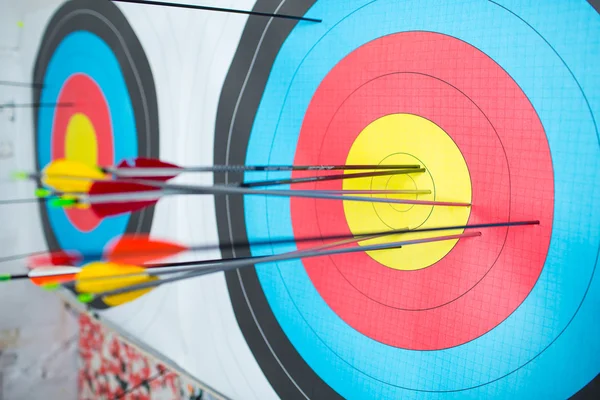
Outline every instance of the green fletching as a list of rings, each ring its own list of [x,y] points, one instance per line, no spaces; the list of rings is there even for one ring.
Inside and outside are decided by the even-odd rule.
[[[45,198],[50,196],[51,194],[52,196],[52,191],[44,188],[39,188],[35,190],[35,196],[39,198]]]
[[[74,205],[77,203],[77,199],[60,198],[54,198],[56,199],[51,199],[49,202],[50,206],[55,207],[69,207]]]
[[[12,278],[10,274],[0,274],[0,281],[10,281]]]
[[[41,285],[41,287],[43,290],[50,291],[55,291],[59,289],[61,287],[60,284],[56,283],[51,283],[47,284]]]
[[[21,171],[17,171],[12,174],[13,179],[18,180],[26,180],[29,178],[29,174],[26,172]]]
[[[77,296],[78,300],[83,303],[88,303],[92,302],[95,298],[95,297],[93,294],[89,293],[82,293]]]

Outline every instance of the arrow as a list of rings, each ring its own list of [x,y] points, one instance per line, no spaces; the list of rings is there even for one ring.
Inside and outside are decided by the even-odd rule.
[[[116,167],[91,167],[76,161],[60,159],[51,162],[39,173],[18,172],[13,175],[17,179],[42,179],[44,184],[62,192],[88,192],[89,185],[64,182],[69,179],[82,181],[107,180],[112,175],[117,179],[128,179],[133,180],[142,177],[149,180],[158,181],[167,181],[177,176],[174,172],[190,170],[157,160],[142,158],[136,158],[131,165],[128,161],[123,161]],[[424,172],[426,170],[418,165],[402,165],[384,166],[352,165],[348,166],[338,165],[328,166],[273,166],[282,170],[314,170],[361,169],[368,166],[370,169],[383,170],[378,172],[366,172],[354,174],[344,174],[260,181],[234,184],[238,186],[249,185],[248,187],[255,186],[267,186],[322,181],[359,178]],[[254,169],[258,170],[272,168],[268,166],[233,166],[238,172],[240,168]],[[228,168],[228,166],[205,167],[213,169]],[[164,168],[156,167],[161,164]],[[404,167],[399,169],[391,167]]]
[[[138,179],[142,178],[154,180],[168,180],[173,178],[182,173],[223,172],[235,172],[239,173],[253,171],[269,172],[276,171],[321,171],[344,170],[381,170],[404,169],[417,169],[422,168],[418,165],[409,164],[405,165],[256,165],[252,166],[240,165],[224,165],[183,167],[170,163],[155,159],[138,157],[130,161],[124,160],[116,166],[100,167],[106,174],[110,173],[116,178],[127,178]]]
[[[89,264],[83,268],[77,277],[75,285],[75,290],[79,293],[103,291],[113,291],[128,287],[132,288],[137,285],[142,285],[158,281],[158,277],[146,274],[146,269],[138,266],[124,265],[113,263],[108,263],[98,262]],[[146,294],[152,290],[151,288],[142,288],[120,293],[116,293],[112,295],[103,296],[103,302],[110,306],[115,306],[124,304],[132,301]],[[118,277],[118,279],[106,279],[106,278]]]
[[[243,266],[252,264],[256,262],[268,262],[288,259],[347,253],[348,252],[370,251],[370,246],[347,249],[326,250],[332,248],[389,235],[389,233],[361,238],[349,238],[337,242],[316,246],[310,249],[285,253],[274,256],[260,256],[225,260],[221,259],[197,261],[192,264],[190,262],[182,263],[186,266],[176,266],[172,264],[162,264],[166,267],[142,267],[112,262],[94,262],[83,267],[75,279],[70,275],[68,279],[61,281],[79,292],[95,293],[111,291],[131,287],[131,279],[137,278],[145,279],[151,276],[155,277],[159,275],[187,272],[195,272],[199,271],[203,274],[219,272],[238,264]],[[408,241],[407,244],[427,243],[427,242],[479,236],[480,232]],[[49,280],[50,284],[45,285],[45,289],[55,289],[59,286],[53,281]],[[117,295],[130,292],[131,290],[120,293],[113,293]],[[379,246],[372,250],[380,250]],[[147,280],[144,284],[151,282]]]
[[[79,293],[86,292],[110,291],[126,287],[131,287],[136,284],[146,284],[158,279],[156,275],[178,272],[173,270],[174,266],[155,268],[150,271],[141,267],[123,264],[123,261],[139,261],[134,259],[118,257],[119,253],[119,246],[123,241],[119,241],[115,244],[109,245],[105,253],[108,259],[113,261],[105,262],[94,262],[83,267],[76,276],[70,274],[65,278],[53,275],[49,277],[44,288],[53,290],[59,287],[57,283],[64,283]],[[134,300],[147,293],[151,288],[143,289],[130,291],[102,298],[107,305],[115,306]],[[317,246],[313,250],[320,250],[361,241],[367,238],[348,238],[338,242]],[[170,252],[186,249],[182,247],[171,243],[153,241],[152,245]],[[138,252],[145,249],[149,245],[139,240],[128,241],[128,246],[136,248]],[[210,261],[206,260],[196,263],[195,268],[200,265],[208,265]],[[203,272],[212,271],[217,272],[217,268],[208,268]],[[373,235],[369,238],[375,238],[383,235]],[[114,262],[116,257],[121,263]],[[219,263],[225,262],[222,260],[215,260]]]
[[[41,202],[46,201],[46,199],[40,198],[29,198],[27,199],[16,199],[4,200],[0,200],[0,205],[1,205],[24,204],[37,202]]]
[[[388,246],[395,246],[390,243],[383,244],[381,248],[377,247],[364,246],[353,249],[338,249],[331,253],[309,255],[315,252],[332,247],[338,247],[345,244],[372,239],[378,237],[406,233],[429,232],[445,230],[490,228],[516,226],[537,225],[540,221],[516,221],[514,222],[506,222],[416,229],[412,230],[406,229],[362,234],[352,238],[343,235],[329,236],[328,238],[340,237],[346,239],[339,242],[320,245],[307,250],[284,253],[276,256],[263,256],[240,258],[207,260],[145,265],[146,268],[153,268],[143,272],[143,276],[156,276],[166,274],[189,272],[182,277],[170,278],[163,280],[169,282],[226,270],[256,263],[282,261],[272,257],[284,256],[282,260],[296,258],[302,258],[312,256],[337,254],[336,251],[344,252],[381,250]],[[111,262],[120,261],[128,261],[126,257],[142,252],[151,258],[168,256],[177,254],[180,250],[187,251],[197,250],[205,246],[190,247],[164,242],[168,246],[173,246],[174,251],[170,253],[162,250],[154,250],[155,254],[151,254],[152,242],[147,242],[145,248],[143,238],[133,236],[125,239],[131,240],[132,247],[128,249],[125,241],[121,243],[117,240],[107,247],[106,255],[108,259],[114,258]],[[479,236],[481,232],[462,234],[404,241],[404,245]],[[141,273],[139,271],[124,275],[120,274],[112,275],[107,273],[101,276],[103,281],[135,276],[139,277]],[[98,280],[98,277],[89,277],[83,280],[78,276],[78,283],[90,280]],[[99,296],[88,297],[84,292],[82,299],[93,300]],[[129,293],[134,289],[130,289],[122,293]],[[114,301],[111,305],[119,305]],[[115,244],[120,244],[120,250]],[[133,297],[138,297],[146,292]],[[68,286],[73,284],[67,282]]]
[[[72,107],[76,104],[72,103],[64,102],[66,103],[36,103],[16,104],[12,103],[0,104],[0,109],[7,108],[11,109],[14,108],[53,108],[68,107]]]
[[[57,251],[33,255],[28,258],[27,265],[29,269],[34,269],[51,266],[76,266],[83,261],[83,257],[78,253],[80,252],[72,251],[59,250]]]
[[[40,88],[44,87],[44,84],[40,83],[27,83],[23,82],[5,81],[0,81],[0,85],[3,86],[27,87],[31,87]]]
[[[214,266],[208,265],[204,265],[196,267],[171,267],[168,272],[156,268],[147,272],[157,276],[163,272],[170,273],[183,272],[198,272],[198,274],[193,276],[180,276],[149,282],[142,283],[116,289],[101,291],[82,291],[78,297],[81,302],[88,303],[98,298],[103,298],[106,296],[112,296],[124,294],[134,291],[154,288],[164,284],[186,279],[211,273],[228,271],[261,263],[274,262],[305,258],[343,254],[358,252],[374,251],[398,248],[403,246],[449,240],[453,240],[481,236],[481,232],[476,232],[472,233],[467,233],[431,238],[392,242],[383,244],[369,245],[348,248],[323,250],[319,249],[318,250],[312,249],[300,251],[294,251],[276,255],[255,257],[224,262]]]
[[[419,168],[415,169],[408,169],[373,172],[369,172],[345,174],[325,175],[311,177],[289,178],[239,183],[237,186],[249,188],[254,187],[263,187],[281,185],[318,182],[337,180],[341,180],[363,178],[382,176],[417,173],[425,172],[425,168]]]
[[[191,185],[169,184],[158,181],[134,180],[122,181],[95,181],[92,185],[88,194],[69,199],[53,200],[50,205],[66,207],[79,206],[89,206],[94,213],[100,218],[118,215],[130,212],[134,212],[154,204],[160,199],[162,193],[159,188],[184,192],[192,194],[217,195],[235,194],[252,195],[262,195],[280,197],[292,197],[331,200],[336,200],[393,204],[406,204],[436,206],[469,207],[470,203],[404,199],[373,197],[364,197],[341,194],[335,194],[326,192],[316,193],[312,191],[290,190],[260,190],[247,188],[224,186],[197,186]]]
[[[427,205],[450,206],[469,207],[470,203],[451,202],[398,199],[388,199],[372,197],[365,197],[338,195],[325,193],[313,193],[312,191],[290,190],[263,190],[240,187],[234,187],[222,185],[205,186],[199,185],[193,185],[171,184],[158,181],[144,180],[126,180],[114,182],[119,183],[131,183],[152,186],[158,188],[176,190],[200,194],[225,195],[237,194],[252,195],[263,195],[283,197],[294,197],[337,200],[367,202],[374,202],[404,204]],[[97,182],[104,185],[107,182]],[[91,200],[90,204],[94,202],[95,200]],[[360,175],[358,174],[347,174],[350,175]]]
[[[21,199],[0,200],[0,205],[20,204],[36,202],[41,202],[48,201],[56,199],[60,199],[65,196],[76,196],[84,193],[66,193],[58,192],[50,190],[43,188],[37,188],[35,191],[35,198]]]
[[[97,168],[91,167],[82,163],[65,159],[58,159],[50,163],[40,172],[31,173],[25,172],[17,172],[13,174],[14,178],[19,180],[26,179],[40,179],[44,185],[62,193],[88,193],[94,181],[106,180],[110,178],[101,170]]]
[[[127,287],[137,284],[146,283],[158,280],[156,276],[145,274],[146,268],[137,266],[123,265],[112,263],[97,262],[88,264],[82,268],[67,266],[39,267],[32,270],[26,274],[0,274],[0,281],[12,281],[26,279],[46,290],[57,290],[61,284],[68,284],[72,282],[77,282],[75,286],[76,290],[113,290],[117,288]],[[105,297],[104,302],[111,307],[135,300],[152,289],[142,289],[118,295]],[[110,280],[105,278],[116,278]],[[126,274],[121,276],[116,274]]]
[[[267,239],[257,240],[250,242],[226,243],[189,246],[186,251],[202,251],[221,250],[229,248],[248,248],[252,246],[272,246],[293,243],[298,243],[355,238],[363,238],[381,234],[397,235],[411,233],[434,232],[455,230],[480,229],[540,225],[538,220],[486,223],[479,224],[447,226],[411,229],[402,229],[385,231],[350,234],[341,234],[318,236],[311,236],[291,238]],[[99,260],[105,258],[105,253],[89,253],[81,254],[75,250],[52,252],[40,251],[0,258],[0,262],[12,261],[23,258],[30,258],[30,267],[67,264],[76,265],[82,260]],[[151,255],[151,259],[159,259],[177,255],[177,253],[164,254],[164,246],[159,252],[150,244],[157,239],[150,239],[149,235],[126,234],[114,239],[106,246],[105,251],[109,251],[121,240],[118,255],[112,257],[119,262],[119,254],[122,261],[130,261],[127,257],[138,257],[138,252]],[[151,266],[185,265],[193,265],[200,261],[189,261],[181,263],[155,264]],[[128,245],[127,242],[135,242],[147,242],[146,246],[140,243]],[[72,261],[65,260],[64,252]],[[175,250],[180,244],[172,243]],[[211,263],[219,260],[207,260]],[[154,256],[154,252],[159,253]]]
[[[323,21],[319,19],[297,16],[284,14],[277,14],[254,11],[241,10],[237,9],[214,7],[178,3],[174,3],[158,1],[144,0],[112,0],[116,2],[131,3],[145,5],[149,5],[181,8],[201,10],[210,11],[232,13],[243,14],[267,17],[288,19],[318,23]]]
[[[195,194],[200,195],[223,194],[237,194],[316,198],[324,199],[370,202],[450,206],[466,206],[470,204],[464,203],[444,202],[377,197],[363,197],[347,195],[345,191],[310,191],[288,190],[259,190],[244,188],[238,188],[226,186],[198,186],[167,184],[159,181],[149,181],[131,180],[121,180],[117,181],[96,181],[91,185],[87,195],[81,195],[51,200],[50,205],[59,207],[88,206],[99,218],[103,218],[141,210],[156,203],[162,196],[177,194]],[[359,191],[358,194],[379,193],[376,191]],[[410,191],[384,191],[388,193],[405,193]]]
[[[35,190],[49,194],[39,195],[35,198],[20,199],[0,200],[0,205],[23,204],[38,202],[51,201],[51,206],[62,207],[67,207],[73,204],[73,200],[67,200],[71,197],[77,202],[73,196],[81,196],[85,194],[81,193],[63,193],[51,191],[46,189],[41,188]],[[311,190],[312,193],[331,194],[352,194],[375,195],[424,195],[431,194],[431,190]],[[195,195],[192,193],[177,191],[162,191],[159,196],[152,197],[161,197],[176,195]],[[132,201],[140,200],[136,197],[132,196]],[[153,191],[157,189],[152,188]]]
[[[54,266],[50,267],[40,267],[32,270],[25,274],[0,274],[0,281],[13,281],[27,279],[39,286],[46,285],[53,285],[67,282],[73,280],[80,271],[80,268],[71,266]]]

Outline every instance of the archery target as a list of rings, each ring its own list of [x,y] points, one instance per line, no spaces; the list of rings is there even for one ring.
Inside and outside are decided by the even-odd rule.
[[[91,165],[111,166],[131,157],[158,157],[158,108],[153,77],[142,47],[133,30],[117,6],[108,1],[77,0],[68,2],[58,9],[47,25],[35,64],[33,78],[35,82],[42,82],[45,87],[34,91],[34,102],[64,103],[69,106],[35,109],[34,115],[37,162],[39,170],[55,159],[64,158],[75,160]],[[45,234],[50,248],[78,249],[83,252],[95,253],[116,236],[128,232],[148,232],[151,226],[153,209],[147,209],[135,214],[101,220],[89,209],[60,209],[41,204],[41,213]]]
[[[463,2],[325,1],[270,5],[281,11],[323,19],[323,23],[257,22],[248,25],[223,90],[217,121],[215,164],[382,164],[419,163],[427,169],[426,173],[298,185],[297,189],[417,189],[430,191],[415,198],[472,202],[469,209],[415,206],[394,206],[307,199],[249,197],[216,202],[219,233],[223,243],[383,230],[538,219],[540,225],[482,230],[482,237],[381,251],[272,263],[226,274],[232,304],[245,338],[271,384],[282,398],[353,398],[490,397],[520,398],[544,393],[559,398],[570,397],[600,372],[598,357],[598,279],[595,274],[600,246],[600,214],[597,210],[600,149],[596,119],[600,111],[598,76],[586,68],[600,51],[600,17],[590,5],[561,3],[524,5],[508,2]],[[231,248],[225,254],[240,257],[303,249],[310,245],[301,244],[253,247],[249,253]],[[307,176],[303,173],[268,172],[226,176],[222,183]],[[263,11],[272,3],[259,1],[255,8]]]

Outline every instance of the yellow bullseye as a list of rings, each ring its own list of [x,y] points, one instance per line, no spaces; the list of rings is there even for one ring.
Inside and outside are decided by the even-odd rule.
[[[75,113],[68,122],[65,143],[65,155],[68,160],[77,161],[92,167],[97,166],[98,156],[98,144],[95,130],[93,125],[88,117],[81,113]]]
[[[385,190],[417,190],[417,186],[415,180],[409,175],[393,175],[388,177],[387,181],[385,185]],[[415,205],[405,204],[389,204],[392,208],[398,211],[405,212],[413,208]],[[390,199],[399,198],[403,198],[413,200],[417,200],[419,195],[406,195],[400,196],[392,194],[387,194],[386,197]]]
[[[65,192],[87,192],[92,184],[92,180],[97,180],[104,179],[105,174],[100,171],[96,166],[98,158],[98,146],[95,129],[88,117],[80,113],[76,113],[70,118],[65,136],[65,158],[56,160],[44,169],[45,176],[43,180],[44,184],[57,190]],[[79,208],[88,206],[80,205]],[[76,178],[87,178],[85,179],[74,179]]]
[[[371,123],[358,135],[349,152],[346,164],[419,164],[427,169],[424,173],[343,180],[343,190],[431,190],[431,195],[387,195],[391,198],[448,201],[471,202],[471,189],[470,176],[465,160],[455,143],[439,126],[424,118],[410,114],[391,114],[383,117]],[[344,210],[349,228],[355,234],[393,229],[437,227],[466,224],[469,218],[470,208],[373,203],[344,201]],[[446,255],[458,241],[441,241],[414,246],[408,246],[398,249],[368,252],[370,257],[385,266],[401,270],[418,270],[434,264]],[[462,231],[454,231],[414,233],[362,242],[362,245],[455,234]]]

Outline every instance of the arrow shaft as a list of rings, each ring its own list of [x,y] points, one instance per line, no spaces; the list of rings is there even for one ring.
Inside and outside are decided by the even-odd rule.
[[[40,88],[44,86],[42,83],[28,83],[24,82],[4,81],[0,81],[0,86],[6,86],[25,87],[36,87]]]
[[[359,233],[350,235],[346,234],[330,235],[316,237],[285,238],[274,240],[267,240],[243,243],[235,243],[212,245],[189,246],[188,251],[201,251],[212,250],[216,248],[220,249],[238,247],[265,246],[269,246],[293,243],[300,243],[321,240],[332,240],[349,239],[368,240],[374,236],[387,236],[416,233],[435,232],[458,230],[487,229],[509,227],[539,225],[539,221],[535,220],[529,221],[520,221],[478,224],[436,227],[413,229],[406,228],[402,229],[391,230],[383,232],[373,232]],[[198,261],[188,261],[190,262],[172,263],[160,263],[147,265],[149,267],[158,267],[178,265],[194,265]],[[222,261],[227,261],[240,258],[230,258],[226,259],[217,259],[201,261],[206,264]]]
[[[215,7],[178,3],[174,3],[158,1],[144,0],[112,0],[118,2],[138,4],[181,8],[230,13],[251,15],[276,18],[289,19],[301,21],[305,21],[319,23],[323,21],[321,19],[311,18],[299,16],[283,14],[276,14],[263,12],[242,10],[236,9]]]
[[[240,183],[238,186],[247,188],[258,187],[262,187],[282,185],[307,183],[350,179],[365,178],[381,176],[387,176],[403,174],[421,173],[425,172],[425,168],[418,168],[414,169],[389,170],[374,172],[368,172],[345,174],[326,175],[307,177],[293,178],[289,178],[270,180],[266,180]]]
[[[225,263],[236,262],[243,260],[257,260],[263,256],[255,257],[233,258],[195,261],[176,263],[171,263],[148,265],[146,267],[152,269],[146,273],[152,275],[159,275],[182,272],[189,272],[191,268],[196,269],[203,267],[209,270],[216,269]],[[353,237],[347,237],[342,240],[327,244],[323,244],[313,247],[308,250],[316,251],[345,245],[384,236],[388,236],[390,232],[385,232],[359,238]],[[85,279],[86,282],[93,281],[111,279],[117,279],[135,276],[139,276],[139,273],[121,274],[104,277]],[[285,254],[292,254],[302,252],[297,250],[296,251]]]
[[[150,180],[127,179],[122,181],[124,182],[141,184],[169,190],[183,191],[200,194],[225,195],[243,194],[244,195],[264,195],[280,197],[292,197],[337,200],[378,203],[386,203],[443,206],[470,207],[471,203],[416,200],[380,198],[338,195],[325,193],[311,193],[310,191],[292,190],[265,190],[242,187],[223,186],[219,185],[208,186],[173,184]],[[90,198],[89,201],[95,201]]]
[[[173,269],[166,273],[186,272],[190,271],[207,272],[202,270],[212,269],[211,273],[227,271],[254,265],[258,263],[275,262],[301,258],[305,258],[334,255],[367,251],[374,251],[398,248],[406,245],[410,245],[465,238],[480,236],[482,232],[469,233],[431,238],[392,242],[383,244],[369,245],[342,249],[297,251],[276,255],[232,261],[215,266],[188,267],[175,270]],[[96,298],[100,297],[116,295],[144,289],[152,288],[167,283],[190,278],[191,276],[184,275],[151,282],[142,283],[123,288],[102,292],[95,295]],[[159,273],[152,273],[153,276]]]
[[[27,199],[18,199],[4,200],[0,200],[0,205],[21,204],[33,203],[43,201],[46,199],[36,198],[29,198]]]
[[[70,103],[67,102],[63,103],[36,103],[16,104],[12,103],[4,104],[0,104],[0,109],[3,108],[32,108],[36,107],[40,108],[49,107],[70,107],[74,106],[74,103]]]
[[[0,282],[5,281],[13,281],[18,280],[29,279],[29,275],[27,274],[0,274]]]
[[[225,186],[232,187],[238,186],[246,188],[274,186],[290,184],[296,184],[337,180],[341,180],[363,178],[382,176],[388,176],[402,174],[420,173],[425,172],[425,168],[418,168],[414,169],[389,170],[373,172],[369,172],[345,174],[327,175],[308,177],[279,179],[250,182],[227,185]],[[156,186],[157,183],[166,184],[162,182],[149,179],[127,178],[123,177],[120,182],[138,183],[145,182],[153,182],[156,184],[145,183],[150,186]],[[89,181],[93,181],[93,179],[86,177],[67,175],[52,175],[53,178]],[[38,172],[28,173],[25,176],[30,179],[41,179],[45,174]]]
[[[388,236],[389,234],[370,237],[356,240],[350,239],[341,243],[320,246],[312,248],[308,250],[298,250],[270,256],[266,256],[250,257],[246,259],[236,259],[225,262],[218,262],[213,265],[209,264],[197,267],[179,267],[155,268],[147,272],[152,275],[157,275],[200,270],[208,267],[219,266],[223,271],[233,269],[258,263],[277,262],[300,258],[307,258],[321,256],[325,256],[367,251],[374,251],[400,247],[406,245],[426,243],[464,238],[469,237],[480,236],[481,232],[475,232],[429,238],[399,241],[381,244],[367,245],[358,247],[324,250],[330,248],[383,236]]]
[[[344,170],[387,170],[410,169],[419,169],[420,165],[408,165],[296,165],[258,165],[254,166],[238,165],[225,165],[203,166],[175,168],[151,168],[135,167],[129,168],[107,167],[103,169],[107,172],[122,178],[133,177],[137,178],[150,177],[164,177],[176,175],[184,172],[189,173],[212,172],[266,172],[289,171],[321,171]]]
[[[4,262],[13,261],[25,258],[32,256],[45,254],[47,252],[45,251],[37,251],[35,252],[13,255],[0,258],[0,263]]]
[[[319,236],[309,236],[303,237],[260,240],[252,242],[236,243],[224,243],[192,246],[188,247],[188,251],[206,251],[218,249],[237,248],[248,248],[252,246],[272,246],[293,243],[302,243],[315,241],[332,240],[355,238],[365,240],[365,238],[376,235],[396,235],[413,233],[434,232],[457,230],[478,229],[488,229],[497,228],[539,225],[539,220],[529,220],[523,221],[503,222],[435,227],[412,229],[400,229],[381,232],[368,232],[352,234],[342,234]],[[197,261],[198,260],[172,263],[157,263],[145,265],[147,267],[162,267],[184,265],[198,265],[216,263],[220,261],[227,261],[241,258],[236,258],[216,259]],[[46,251],[40,251],[29,253],[10,256],[0,259],[0,262],[11,261],[32,256],[46,254]],[[86,259],[98,260],[102,258],[103,253],[88,253],[80,256]],[[125,255],[134,255],[140,253],[137,251],[122,253]],[[144,251],[145,254],[153,252]]]
[[[144,201],[158,201],[162,196],[182,195],[207,194],[181,190],[168,190],[157,190],[134,192],[108,194],[88,195],[80,195],[81,202],[87,204],[101,204],[121,202]],[[416,194],[430,194],[431,190],[334,190],[330,191],[324,190],[309,190],[305,191],[284,191],[287,193],[306,193],[318,195],[334,195],[338,196],[350,194],[379,195],[388,194]],[[268,191],[269,194],[274,191]]]

